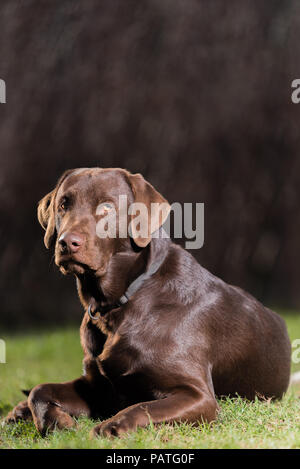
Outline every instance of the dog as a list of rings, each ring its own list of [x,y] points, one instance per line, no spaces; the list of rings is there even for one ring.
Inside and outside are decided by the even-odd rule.
[[[118,436],[149,424],[184,422],[195,424],[216,421],[219,409],[216,397],[239,395],[252,401],[255,397],[276,399],[282,397],[289,384],[291,348],[285,324],[282,318],[240,288],[225,283],[198,264],[191,254],[162,234],[163,226],[170,209],[169,204],[159,192],[139,174],[133,174],[121,168],[83,168],[67,171],[59,180],[56,187],[39,202],[38,219],[45,231],[44,243],[48,249],[55,244],[55,262],[64,274],[73,274],[76,279],[78,294],[85,311],[80,330],[81,343],[84,353],[82,376],[70,382],[38,385],[30,391],[27,399],[15,407],[6,418],[7,423],[21,419],[33,419],[35,426],[42,435],[55,428],[69,428],[75,425],[73,418],[82,415],[102,420],[94,429],[93,435]],[[96,234],[98,221],[115,206],[117,219],[121,219],[119,195],[126,195],[129,203],[143,203],[152,222],[151,204],[162,204],[165,208],[152,226],[148,221],[149,232],[142,236],[133,228],[130,236],[100,237]],[[100,203],[104,211],[97,211]],[[128,215],[129,222],[134,219]]]

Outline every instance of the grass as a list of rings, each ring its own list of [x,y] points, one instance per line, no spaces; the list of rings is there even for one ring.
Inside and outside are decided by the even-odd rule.
[[[199,429],[186,424],[172,426],[168,425],[150,426],[132,433],[120,439],[89,439],[89,432],[96,423],[86,418],[78,419],[76,429],[56,431],[42,439],[36,431],[32,423],[19,422],[15,425],[0,426],[0,448],[99,448],[132,449],[155,448],[163,449],[182,448],[300,448],[300,400],[297,396],[299,390],[290,389],[282,400],[278,402],[260,401],[248,402],[239,398],[223,400],[219,402],[221,409],[218,421],[212,425],[203,425]],[[15,336],[1,336],[6,342],[7,364],[0,364],[0,417],[4,416],[16,403],[23,399],[20,389],[27,389],[42,382],[63,381],[79,376],[81,372],[82,351],[80,347],[78,330],[66,329],[57,331]],[[291,339],[300,338],[300,315],[284,313]],[[293,364],[293,371],[300,370],[300,365]]]

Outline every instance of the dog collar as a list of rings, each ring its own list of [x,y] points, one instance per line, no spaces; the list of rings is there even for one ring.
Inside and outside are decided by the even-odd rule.
[[[156,273],[162,264],[166,256],[162,256],[160,259],[151,263],[148,270],[135,279],[129,286],[123,295],[119,299],[117,302],[111,305],[108,305],[101,307],[98,306],[94,312],[92,310],[92,304],[90,303],[88,307],[88,313],[89,317],[93,320],[97,320],[104,316],[107,313],[112,310],[122,306],[126,304],[135,293],[136,293],[146,280]]]

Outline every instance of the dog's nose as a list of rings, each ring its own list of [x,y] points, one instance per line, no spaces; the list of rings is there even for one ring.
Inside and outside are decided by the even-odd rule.
[[[68,232],[64,232],[60,237],[58,242],[61,247],[63,251],[67,250],[72,253],[76,253],[80,248],[83,244],[84,240],[83,236],[77,233]]]

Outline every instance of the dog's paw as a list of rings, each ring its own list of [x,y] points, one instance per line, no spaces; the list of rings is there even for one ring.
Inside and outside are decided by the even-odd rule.
[[[124,433],[128,433],[129,431],[134,430],[134,426],[130,424],[129,420],[125,416],[121,416],[123,417],[113,418],[105,421],[98,425],[91,431],[90,436],[91,438],[100,436],[107,437],[121,437]]]
[[[33,419],[31,411],[26,400],[19,403],[7,416],[4,421],[5,424],[15,423],[20,420],[26,420],[28,421]]]

